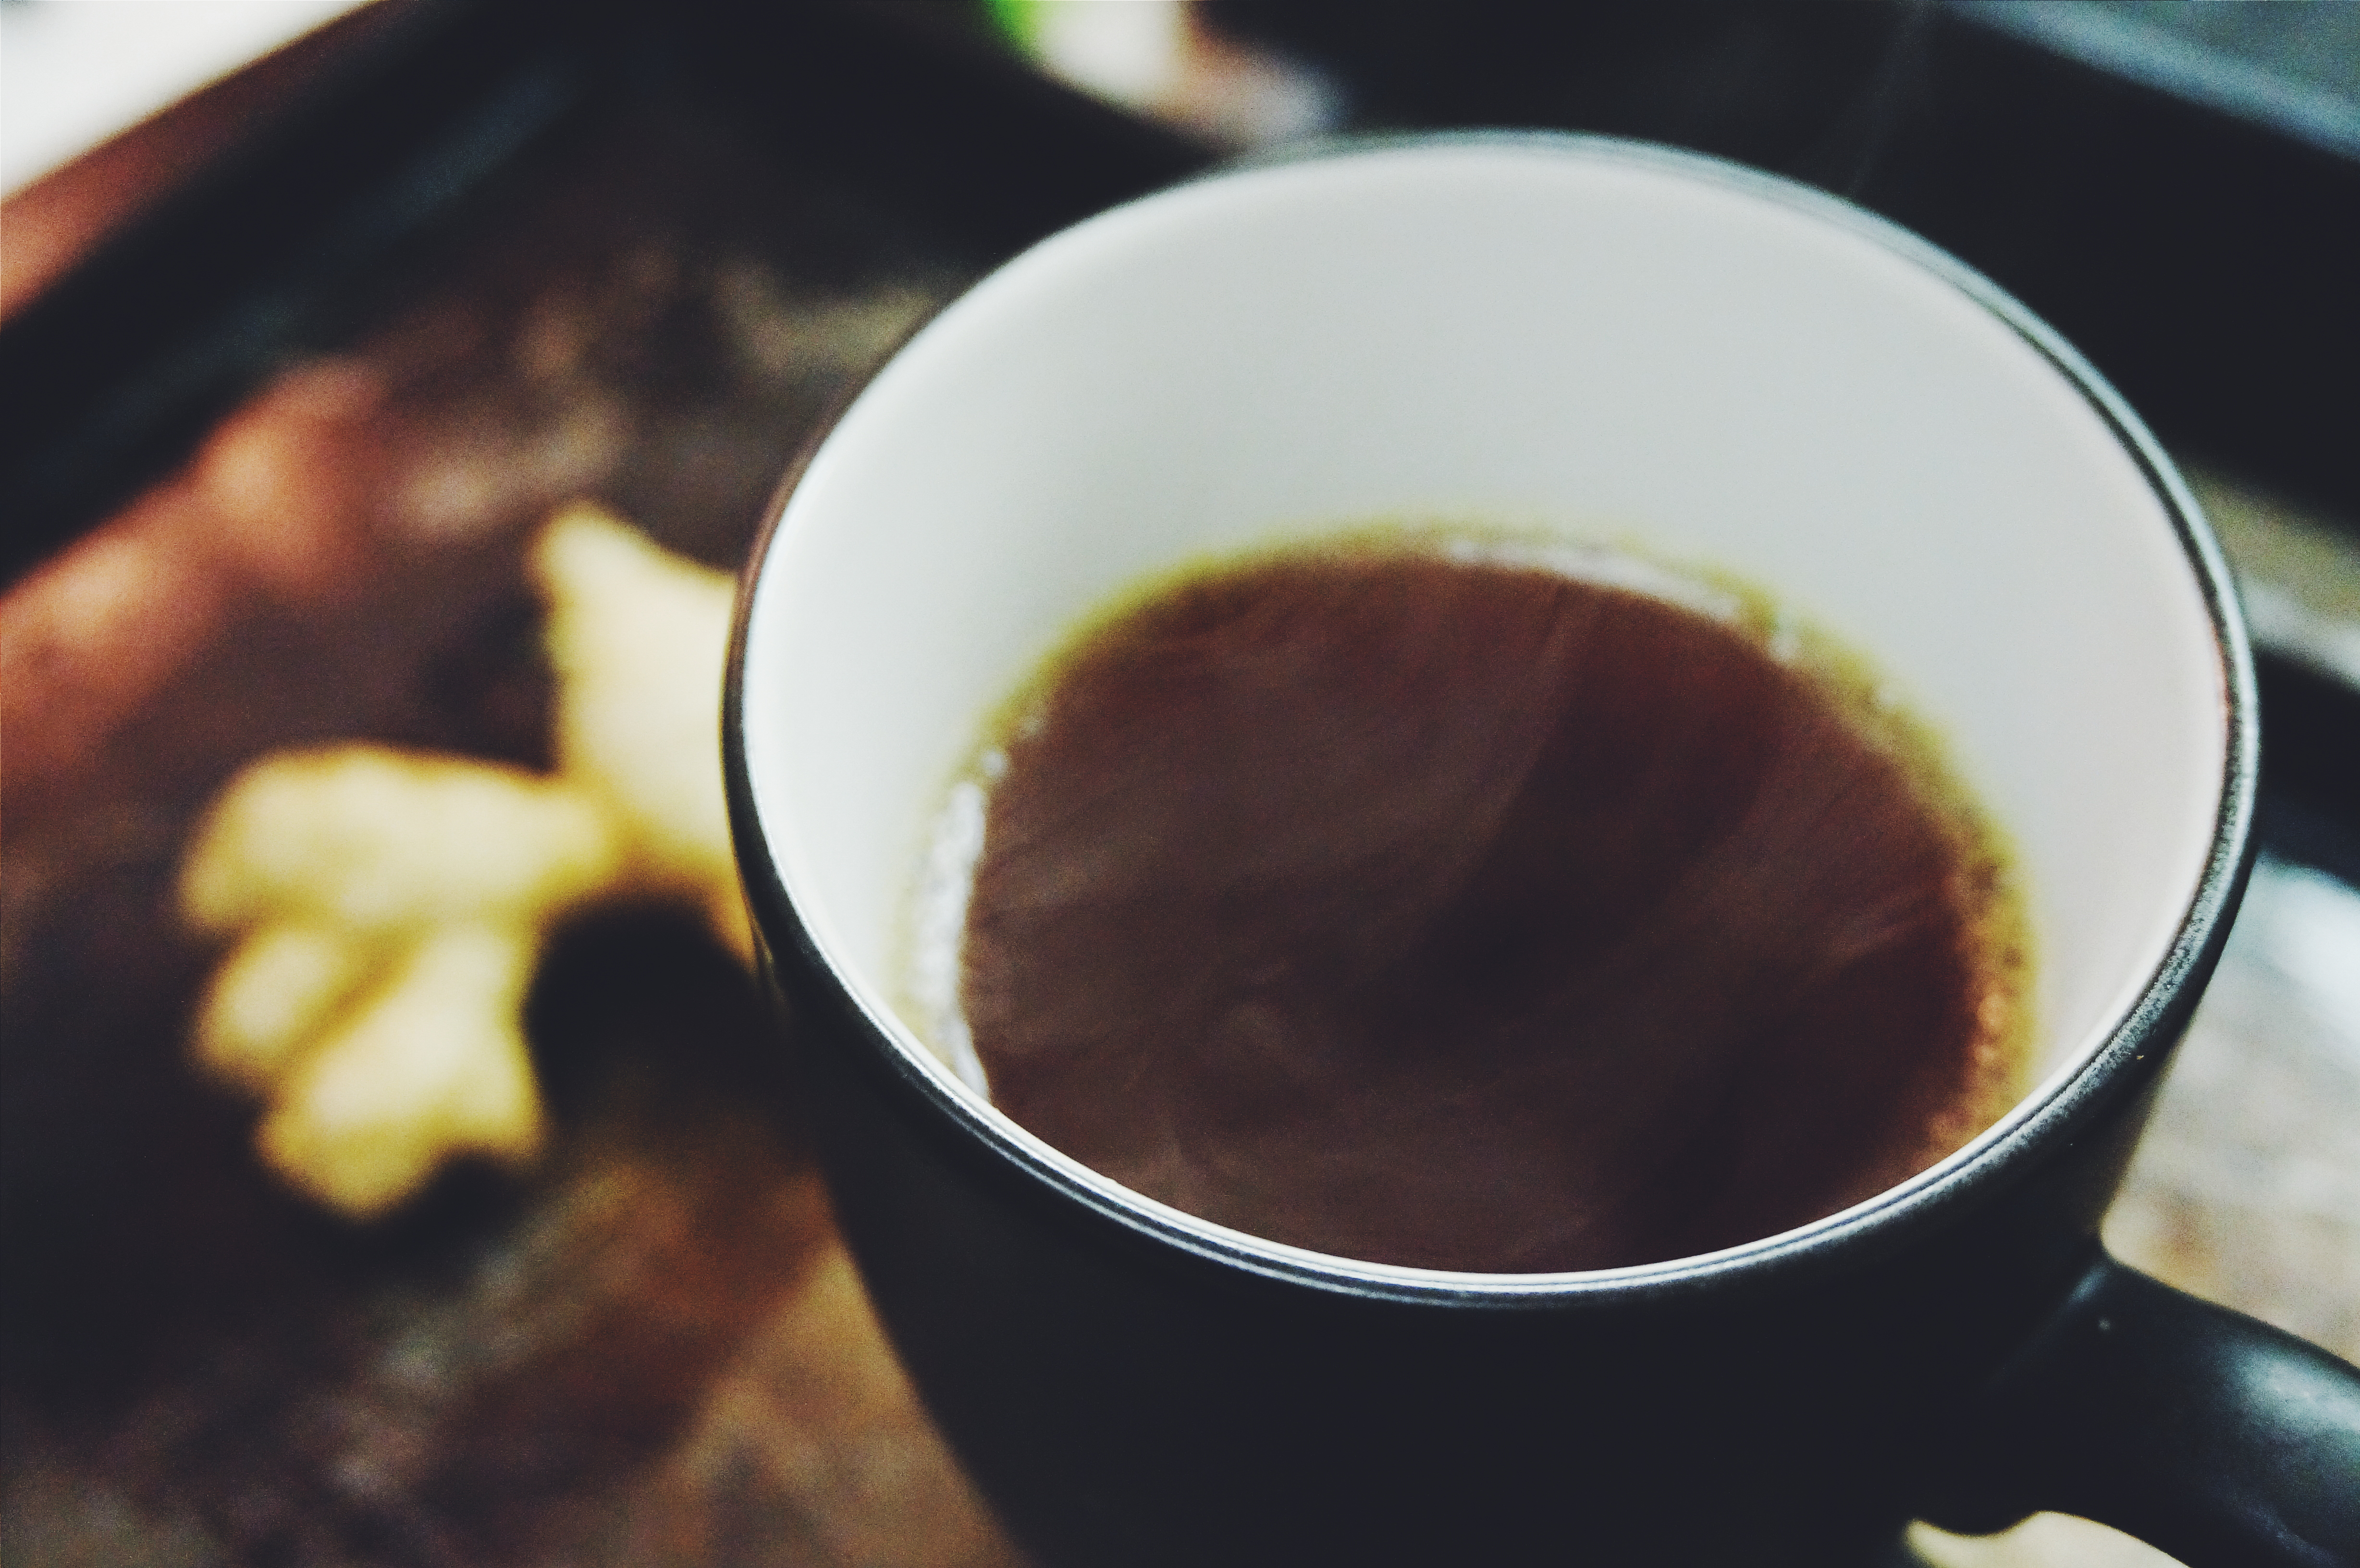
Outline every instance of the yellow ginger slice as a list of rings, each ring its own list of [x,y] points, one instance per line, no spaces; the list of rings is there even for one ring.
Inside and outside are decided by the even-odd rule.
[[[370,1217],[409,1195],[449,1159],[469,1151],[519,1161],[540,1147],[542,1114],[519,1027],[522,997],[550,926],[566,910],[614,886],[623,864],[619,833],[599,797],[569,783],[469,761],[353,746],[273,754],[235,779],[199,828],[180,884],[183,914],[201,931],[243,936],[211,983],[197,1021],[192,1051],[209,1072],[271,1102],[257,1138],[262,1157],[300,1190],[354,1218]]]
[[[377,1215],[416,1191],[445,1160],[459,1153],[478,1153],[516,1163],[538,1152],[543,1134],[543,1114],[519,1020],[539,949],[539,932],[531,928],[461,925],[437,931],[410,948],[387,982],[293,1068],[258,1132],[263,1158],[296,1186],[355,1218]]]
[[[551,927],[571,909],[601,898],[637,894],[688,900],[742,958],[752,949],[731,853],[720,765],[719,705],[733,587],[727,576],[670,555],[596,509],[577,506],[552,521],[534,548],[534,572],[548,599],[547,651],[556,677],[557,777],[366,745],[290,751],[264,758],[231,782],[201,825],[181,874],[181,909],[197,930],[238,940],[207,991],[192,1047],[203,1068],[269,1102],[257,1138],[263,1159],[300,1191],[355,1219],[379,1214],[416,1192],[447,1159],[471,1152],[513,1162],[529,1159],[544,1139],[543,1113],[520,1026],[524,996]]]
[[[701,907],[716,935],[743,958],[750,956],[751,942],[732,855],[721,766],[720,708],[734,588],[730,577],[662,550],[639,533],[592,506],[577,505],[553,518],[536,547],[532,567],[550,602],[545,647],[558,679],[556,739],[561,772],[603,795],[624,828],[637,884],[649,892],[690,898]]]
[[[264,1093],[294,1064],[333,1012],[389,959],[383,944],[321,925],[290,922],[263,926],[237,945],[213,980],[200,1017],[195,1044],[198,1060],[218,1075],[254,1093]]]
[[[617,868],[618,845],[612,824],[596,801],[571,784],[486,764],[355,745],[274,754],[246,769],[228,787],[200,829],[181,880],[182,910],[199,928],[219,933],[272,920],[295,919],[355,931],[387,931],[453,920],[539,920],[610,883]]]

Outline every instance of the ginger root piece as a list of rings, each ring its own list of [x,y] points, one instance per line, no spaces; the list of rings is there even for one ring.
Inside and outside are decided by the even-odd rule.
[[[193,1054],[213,1074],[271,1101],[257,1139],[263,1158],[295,1187],[355,1218],[381,1213],[420,1187],[446,1159],[468,1151],[521,1162],[540,1149],[543,1116],[520,1028],[521,1002],[549,929],[565,912],[614,886],[623,864],[619,833],[597,797],[567,781],[456,758],[414,756],[368,745],[274,753],[233,779],[202,823],[181,872],[180,906],[193,927],[242,937],[210,985],[195,1029]]]
[[[274,754],[238,775],[210,811],[184,868],[181,887],[183,913],[202,930],[220,933],[273,920],[308,920],[350,931],[391,931],[458,919],[537,919],[608,884],[617,873],[620,850],[614,825],[596,801],[574,784],[489,764],[355,745]]]
[[[546,778],[477,761],[361,745],[293,750],[264,757],[230,783],[201,825],[181,871],[180,907],[193,928],[237,940],[211,984],[195,1027],[192,1052],[205,1071],[268,1102],[257,1142],[264,1160],[299,1190],[354,1219],[379,1215],[417,1192],[449,1158],[472,1153],[519,1164],[541,1149],[545,1118],[520,1024],[524,998],[552,926],[568,913],[598,898],[654,896],[689,903],[742,958],[752,947],[731,853],[720,765],[719,705],[732,594],[728,577],[670,555],[600,511],[576,506],[552,521],[534,548],[534,572],[548,598],[547,651],[557,678],[557,775]]]
[[[263,1094],[295,1064],[296,1058],[331,1017],[388,959],[383,945],[330,927],[290,920],[264,926],[240,942],[213,978],[194,1037],[197,1059],[221,1077],[256,1094]]]
[[[408,949],[394,973],[344,1024],[330,1030],[292,1070],[260,1129],[257,1143],[266,1160],[298,1187],[349,1215],[379,1214],[422,1186],[445,1159],[471,1151],[518,1163],[540,1151],[545,1121],[520,1024],[522,1006],[541,945],[541,931],[530,926],[463,925],[437,930]]]
[[[579,504],[554,517],[535,548],[532,567],[551,606],[544,643],[558,681],[556,738],[561,773],[602,794],[624,828],[636,882],[645,892],[690,898],[702,909],[716,937],[750,962],[751,937],[732,855],[722,770],[720,727],[722,684],[734,593],[730,577],[664,551],[630,528],[595,507]]]

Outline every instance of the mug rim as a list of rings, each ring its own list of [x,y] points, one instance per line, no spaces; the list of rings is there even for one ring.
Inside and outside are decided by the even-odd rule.
[[[1405,150],[1498,147],[1640,168],[1751,195],[1872,243],[1958,292],[2032,348],[2096,414],[2164,510],[2203,604],[2222,675],[2223,772],[2205,859],[2168,945],[2126,1011],[2076,1068],[2019,1100],[1990,1127],[1933,1166],[1832,1215],[1729,1247],[1649,1263],[1574,1272],[1493,1273],[1369,1262],[1259,1237],[1160,1203],[1071,1158],[915,1060],[919,1048],[851,985],[814,939],[762,830],[743,736],[745,655],[753,604],[790,504],[814,456],[901,345],[844,395],[806,440],[769,501],[739,580],[729,645],[722,716],[725,771],[736,858],[759,942],[771,965],[791,964],[825,990],[831,1013],[856,1022],[868,1054],[963,1137],[978,1141],[1054,1197],[1213,1264],[1332,1292],[1410,1302],[1531,1306],[1683,1294],[1742,1275],[1760,1279],[1878,1251],[2007,1181],[2014,1172],[2158,1073],[2225,939],[2251,864],[2259,761],[2258,702],[2248,639],[2223,557],[2194,496],[2152,433],[2100,373],[2056,331],[1992,279],[1924,237],[1838,196],[1761,169],[1680,148],[1630,138],[1568,131],[1479,130],[1329,136],[1223,163],[1069,224],[1059,234],[1179,191],[1256,171]],[[911,330],[911,335],[1055,234],[998,263]]]

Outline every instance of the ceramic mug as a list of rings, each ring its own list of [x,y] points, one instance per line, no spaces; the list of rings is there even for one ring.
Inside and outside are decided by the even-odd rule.
[[[1097,216],[1008,263],[923,328],[851,404],[787,485],[742,593],[725,724],[738,855],[846,1234],[882,1319],[940,1425],[1017,1536],[1054,1564],[1875,1562],[1911,1516],[1983,1531],[2047,1508],[2098,1517],[2199,1565],[2360,1562],[2360,1375],[2317,1349],[2130,1274],[2103,1257],[2095,1235],[2166,1062],[2224,941],[2248,862],[2257,736],[2249,659],[2220,556],[2181,481],[2130,411],[2067,344],[1986,280],[1909,234],[1822,194],[1710,159],[1603,138],[1482,136],[1352,145],[1209,177]],[[1294,1248],[1200,1220],[1132,1192],[1028,1134],[930,1051],[896,1007],[911,887],[944,795],[985,718],[1077,622],[1130,586],[1180,561],[1399,517],[1491,522],[1733,572],[1857,647],[1931,724],[2020,858],[2036,950],[2037,1085],[1995,1125],[1934,1168],[1830,1218],[1709,1255],[1594,1272],[1506,1276],[1392,1267]]]

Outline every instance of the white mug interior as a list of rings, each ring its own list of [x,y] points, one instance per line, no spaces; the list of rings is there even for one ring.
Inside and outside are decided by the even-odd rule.
[[[1177,563],[1385,518],[1639,547],[1655,559],[1733,573],[1866,654],[1905,705],[1933,726],[2018,857],[2034,938],[2037,1103],[2101,1048],[2156,976],[2193,900],[2217,832],[2229,742],[2224,664],[2204,592],[2164,486],[2028,323],[1938,252],[1831,201],[1699,158],[1592,139],[1532,136],[1390,144],[1222,174],[1117,209],[1041,244],[978,285],[912,339],[842,416],[788,497],[748,603],[741,681],[744,761],[759,831],[811,941],[898,1048],[970,1099],[896,1013],[907,909],[932,820],[989,713],[1085,616],[1127,588]]]

